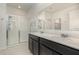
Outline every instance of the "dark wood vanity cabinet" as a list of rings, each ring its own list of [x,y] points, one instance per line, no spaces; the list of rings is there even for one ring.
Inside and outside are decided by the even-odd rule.
[[[58,55],[58,53],[56,53],[56,52],[51,50],[50,48],[46,47],[46,44],[44,44],[46,43],[39,41],[43,39],[41,38],[30,34],[29,37],[29,48],[32,53],[32,54],[37,55]]]
[[[33,47],[33,54],[35,55],[39,55],[39,43],[37,41],[33,40],[33,45],[32,43]]]
[[[29,37],[29,48],[31,52],[35,55],[79,55],[79,50],[75,49],[65,45],[60,44],[56,42],[51,41],[47,39],[46,39],[33,35],[30,34]]]
[[[40,44],[40,55],[52,55],[52,51],[46,47],[44,45]]]
[[[40,55],[59,55],[59,54],[49,48],[44,45],[40,44]]]
[[[33,41],[30,34],[29,36],[29,41],[28,39],[29,43],[28,42],[29,47],[28,45],[30,52],[34,53],[33,52],[33,47],[32,43],[33,45]]]
[[[36,36],[30,34],[29,37],[29,48],[32,53],[32,54],[37,55],[39,55],[39,38]]]

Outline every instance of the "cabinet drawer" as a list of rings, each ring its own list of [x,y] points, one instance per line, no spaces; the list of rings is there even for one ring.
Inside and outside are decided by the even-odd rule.
[[[33,40],[29,37],[28,43],[29,41],[28,45],[30,52],[33,53]]]
[[[42,38],[40,41],[40,43],[44,44],[50,48],[51,49],[55,50],[61,54],[66,55],[79,55],[79,51],[73,48],[60,44],[49,40],[45,39]]]
[[[33,54],[35,55],[39,55],[39,43],[38,42],[33,40]]]

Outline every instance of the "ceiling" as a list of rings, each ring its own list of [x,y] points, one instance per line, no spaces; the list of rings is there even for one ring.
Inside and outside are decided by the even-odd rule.
[[[77,5],[77,3],[55,3],[53,4],[47,8],[48,9],[46,10],[51,12],[52,11],[53,12],[61,10],[69,7]]]
[[[21,9],[26,10],[26,11],[30,9],[30,7],[31,9],[34,4],[35,6],[35,3],[7,3],[7,6],[11,7],[18,8],[19,4],[21,7]]]
[[[19,5],[22,7],[20,8],[27,11],[31,9],[32,11],[32,8],[36,7],[36,4],[38,8],[43,6],[44,5],[46,4],[44,3],[39,4],[41,3],[7,3],[7,6],[11,7],[18,8],[18,4]],[[44,11],[51,11],[49,12],[53,11],[52,12],[58,11],[65,8],[69,7],[73,5],[77,5],[77,3],[52,3],[54,4],[49,3],[52,5],[50,5],[43,10]],[[35,8],[34,12],[36,10]],[[42,6],[39,6],[40,5]]]

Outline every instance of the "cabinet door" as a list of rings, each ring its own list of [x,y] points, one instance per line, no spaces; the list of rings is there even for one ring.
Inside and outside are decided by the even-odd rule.
[[[33,47],[32,43],[32,39],[29,35],[29,45],[28,43],[30,51],[33,53]]]
[[[39,43],[37,41],[33,40],[33,54],[35,55],[39,55]]]
[[[57,53],[52,50],[51,50],[43,45],[41,43],[40,46],[40,55],[58,55],[58,53]]]

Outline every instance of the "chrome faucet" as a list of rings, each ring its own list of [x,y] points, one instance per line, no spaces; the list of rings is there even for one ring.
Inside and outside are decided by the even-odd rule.
[[[45,33],[42,31],[40,31],[40,33]]]
[[[65,37],[64,38],[68,37],[68,34],[61,34],[61,37]]]

